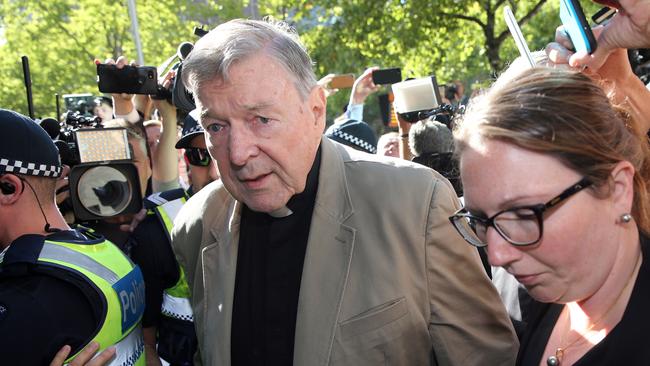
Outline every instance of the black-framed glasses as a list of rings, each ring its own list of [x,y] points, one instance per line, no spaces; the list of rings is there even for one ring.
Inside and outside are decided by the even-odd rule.
[[[583,178],[546,203],[511,208],[500,211],[488,218],[471,215],[465,208],[460,209],[453,215],[448,218],[459,233],[469,244],[479,247],[487,246],[487,230],[491,226],[509,243],[516,246],[523,246],[535,244],[542,238],[543,230],[544,212],[553,207],[592,184],[587,178]]]
[[[193,147],[189,147],[185,149],[185,156],[189,164],[196,166],[206,167],[210,164],[211,158],[207,149]]]

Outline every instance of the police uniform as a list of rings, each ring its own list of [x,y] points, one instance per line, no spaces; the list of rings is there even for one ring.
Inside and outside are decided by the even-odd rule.
[[[134,233],[136,243],[131,252],[132,259],[141,267],[146,285],[146,300],[143,327],[157,327],[158,356],[172,365],[190,365],[198,346],[193,321],[193,314],[189,300],[189,289],[183,273],[175,259],[170,243],[170,235],[175,216],[188,198],[187,193],[180,188],[151,195],[145,199],[144,204],[148,211],[147,216],[138,226]]]
[[[159,357],[172,365],[192,365],[194,355],[198,346],[193,320],[193,314],[189,300],[190,296],[188,285],[172,251],[170,235],[175,217],[184,203],[193,194],[191,186],[187,192],[180,189],[171,190],[150,195],[144,201],[144,205],[147,210],[147,216],[138,226],[133,234],[135,243],[131,251],[131,257],[142,269],[146,285],[146,302],[143,320],[143,328],[156,327],[158,345],[157,350]],[[199,111],[194,109],[184,119],[182,136],[175,145],[176,149],[188,148],[194,138],[203,136],[204,131],[197,119]]]
[[[144,305],[144,284],[141,273],[115,245],[85,229],[55,233],[47,236],[28,234],[16,239],[0,256],[0,305],[4,309],[0,319],[0,353],[7,364],[36,365],[49,363],[60,348],[71,340],[72,352],[69,360],[91,341],[97,341],[102,350],[112,345],[116,347],[117,355],[110,365],[144,365],[142,332],[140,322]],[[30,326],[38,321],[47,323]]]
[[[112,243],[84,228],[63,231],[51,228],[41,207],[43,217],[28,217],[17,211],[15,220],[45,220],[43,232],[53,233],[46,236],[34,233],[25,233],[17,237],[10,237],[11,243],[1,243],[5,249],[0,253],[0,363],[15,365],[41,365],[50,363],[59,349],[65,345],[70,345],[72,349],[67,363],[92,341],[98,342],[101,350],[115,345],[116,354],[108,365],[144,365],[144,345],[140,323],[144,306],[144,284],[140,270]],[[18,201],[24,199],[31,190],[39,206],[40,202],[33,187],[23,176],[47,177],[54,179],[61,175],[62,168],[57,149],[45,131],[32,120],[15,112],[0,109],[0,128],[2,140],[0,144],[0,176],[15,175],[21,179],[23,187],[0,186],[1,195],[11,195],[22,188]],[[5,214],[6,223],[0,221],[0,225],[12,225]],[[9,203],[3,210],[11,210]]]

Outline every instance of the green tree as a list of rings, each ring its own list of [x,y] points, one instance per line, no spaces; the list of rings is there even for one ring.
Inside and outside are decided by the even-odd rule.
[[[441,83],[459,79],[468,84],[490,80],[503,69],[507,62],[515,58],[518,53],[503,19],[503,6],[510,5],[522,28],[523,32],[532,50],[541,49],[553,39],[555,27],[560,23],[557,3],[544,0],[525,0],[507,4],[505,0],[442,0],[434,3],[423,0],[359,0],[353,1],[334,0],[265,2],[260,7],[260,13],[273,15],[292,22],[298,28],[316,64],[317,75],[352,72],[358,75],[368,66],[375,65],[382,67],[401,67],[405,77],[419,77],[435,74]],[[347,103],[348,93],[341,92],[331,98],[328,117],[332,118],[339,114],[342,106]],[[379,114],[377,108],[372,104],[365,119],[377,119]]]
[[[4,57],[0,61],[0,75],[4,81],[0,85],[0,106],[27,113],[27,109],[20,57],[26,54],[30,60],[35,110],[36,117],[55,116],[55,94],[80,93],[87,92],[97,95],[95,59],[103,60],[123,55],[135,60],[136,53],[126,1],[107,2],[100,0],[54,0],[48,1],[30,0],[26,1],[2,0],[0,10],[0,26],[3,30],[4,39],[0,43],[0,51]],[[242,1],[192,2],[177,0],[139,0],[137,4],[138,20],[146,65],[157,65],[175,53],[180,41],[195,41],[192,31],[193,26],[201,24],[215,25],[222,20],[242,16]]]

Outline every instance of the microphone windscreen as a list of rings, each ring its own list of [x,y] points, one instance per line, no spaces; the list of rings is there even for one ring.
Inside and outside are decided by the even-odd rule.
[[[177,55],[181,60],[185,60],[185,58],[189,55],[193,48],[193,44],[189,42],[184,42],[179,45],[179,46],[177,50]]]
[[[59,136],[60,132],[60,127],[59,123],[56,119],[52,118],[44,118],[39,123],[42,128],[47,132],[50,137],[54,140]]]

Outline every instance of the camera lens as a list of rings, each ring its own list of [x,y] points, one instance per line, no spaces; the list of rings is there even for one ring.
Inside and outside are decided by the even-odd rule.
[[[81,176],[77,186],[79,199],[84,208],[93,214],[102,217],[110,217],[118,214],[125,210],[130,202],[133,188],[128,179],[121,171],[109,166],[98,166],[87,170]]]

